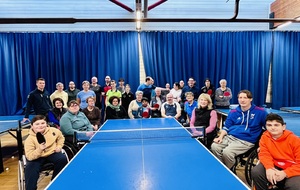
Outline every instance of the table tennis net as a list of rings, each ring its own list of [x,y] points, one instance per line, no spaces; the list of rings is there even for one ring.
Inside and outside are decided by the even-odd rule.
[[[89,142],[94,140],[101,141],[108,141],[113,140],[111,141],[122,140],[147,139],[167,139],[190,138],[204,138],[205,134],[205,128],[200,126],[201,127],[197,126],[198,127],[184,127],[186,128],[180,127],[158,128],[149,128],[133,129],[111,130],[101,130],[93,132],[77,132],[75,135],[77,141]]]

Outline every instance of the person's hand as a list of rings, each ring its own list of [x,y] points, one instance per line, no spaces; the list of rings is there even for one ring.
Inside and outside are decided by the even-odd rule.
[[[213,140],[214,142],[219,144],[222,143],[222,138],[220,137],[218,137]]]
[[[92,124],[94,131],[97,131],[98,129],[98,125],[93,125]]]
[[[22,119],[21,123],[30,122],[29,118],[23,118],[23,121]]]
[[[283,170],[281,171],[277,170],[275,176],[276,174],[276,181],[281,181],[285,178],[286,178],[287,175],[286,174]]]
[[[56,153],[61,152],[61,148],[60,147],[56,147],[55,150]]]
[[[43,151],[46,149],[46,144],[44,143],[40,144],[39,145],[39,149]]]
[[[267,169],[266,172],[266,176],[269,182],[273,185],[275,185],[277,182],[276,177],[276,173],[277,171],[276,170],[272,168],[273,169]]]
[[[87,138],[88,137],[92,137],[94,133],[95,132],[89,131],[87,132],[86,133]]]
[[[219,96],[219,98],[223,98],[225,96]]]
[[[204,134],[200,131],[194,131],[192,134],[192,136],[202,136]]]
[[[172,118],[172,116],[166,116],[166,118]]]

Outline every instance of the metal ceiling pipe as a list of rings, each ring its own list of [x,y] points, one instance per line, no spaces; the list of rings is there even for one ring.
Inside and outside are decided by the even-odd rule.
[[[134,12],[135,11],[126,5],[116,0],[108,0],[115,4],[130,12]]]
[[[161,0],[153,4],[148,7],[148,11],[149,11],[154,8],[163,3],[167,1],[168,0]]]
[[[239,1],[241,0],[235,0],[235,5],[234,16],[230,19],[236,19],[238,15],[239,11]]]
[[[147,18],[148,10],[148,0],[144,0],[144,7],[143,11],[144,15],[144,18]]]
[[[92,22],[96,22],[94,23],[101,22],[136,22],[136,18],[104,18],[98,19],[96,18],[88,19],[66,18],[0,18],[0,24],[67,24],[74,23],[87,22],[85,23]],[[299,23],[300,25],[300,20],[294,19],[217,19],[195,18],[146,18],[142,18],[141,22],[209,22],[207,23],[214,22],[225,22],[229,23],[231,22],[240,23],[266,23],[283,22],[287,22],[289,21],[295,23]]]

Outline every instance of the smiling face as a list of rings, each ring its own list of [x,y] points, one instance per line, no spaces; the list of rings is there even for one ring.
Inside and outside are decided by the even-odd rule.
[[[116,106],[120,103],[119,102],[118,98],[114,98],[112,101],[112,105],[115,106]]]
[[[55,106],[54,104],[55,108],[61,109],[63,106],[62,102],[58,100],[56,101],[55,102]]]
[[[31,125],[32,130],[36,133],[40,132],[41,133],[43,134],[45,132],[47,125],[47,124],[46,120],[42,119],[38,120],[37,120],[33,123]]]
[[[266,126],[267,130],[271,135],[274,139],[275,139],[279,138],[283,133],[286,128],[286,125],[282,125],[282,124],[275,120],[270,120],[266,121]]]

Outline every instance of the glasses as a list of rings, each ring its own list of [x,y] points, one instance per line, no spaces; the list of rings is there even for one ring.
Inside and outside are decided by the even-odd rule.
[[[70,107],[76,107],[80,105],[77,104],[74,104],[70,105]]]

